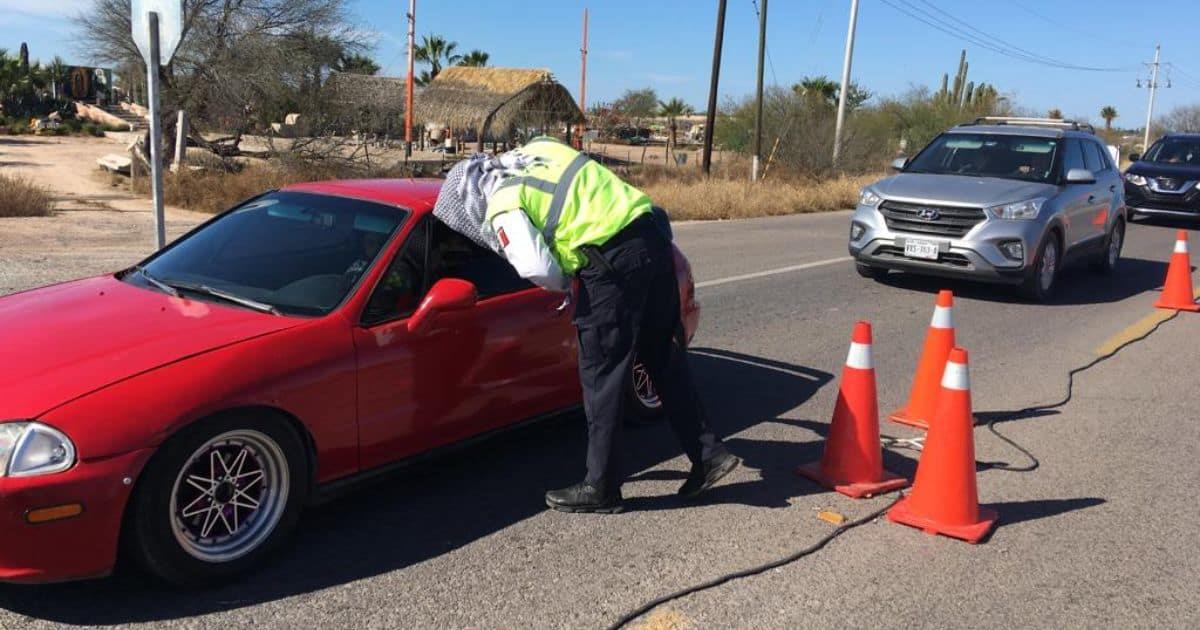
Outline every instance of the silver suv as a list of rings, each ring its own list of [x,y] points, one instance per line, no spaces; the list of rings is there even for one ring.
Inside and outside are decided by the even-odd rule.
[[[1019,285],[1028,297],[1041,301],[1053,294],[1060,269],[1068,262],[1087,259],[1095,270],[1109,274],[1117,268],[1125,232],[1125,205],[1121,176],[1107,147],[1095,136],[1090,125],[1057,119],[983,118],[944,132],[911,159],[897,159],[893,166],[899,173],[864,187],[851,223],[849,250],[861,275],[878,279],[893,270]]]

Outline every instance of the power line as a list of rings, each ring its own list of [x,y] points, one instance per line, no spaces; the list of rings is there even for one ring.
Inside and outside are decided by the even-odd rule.
[[[930,2],[926,0],[919,1],[965,28],[999,45],[1013,50],[1033,60],[1040,60],[1067,68],[1082,70],[1104,71],[1113,70],[1105,68],[1092,68],[1079,66],[1048,57],[1020,47],[1010,42],[983,31],[966,21],[960,19]],[[901,0],[907,3],[909,0]]]
[[[773,86],[778,87],[778,82],[776,72],[773,63],[769,48],[769,45],[765,45],[765,53],[772,78]],[[760,17],[760,10],[758,6],[757,0],[751,0],[756,18]]]
[[[1026,12],[1060,29],[1072,32],[1076,34],[1086,36],[1090,42],[1095,40],[1095,33],[1086,31],[1064,22],[1050,17],[1036,10],[1017,0],[1010,0],[1011,3]],[[1139,47],[1144,44],[1129,40],[1119,39],[1113,39],[1109,34],[1105,34],[1105,42],[1120,44],[1129,47]]]
[[[1004,56],[1023,61],[1056,68],[1096,72],[1129,72],[1133,68],[1082,66],[1068,63],[1018,48],[1007,42],[968,25],[969,29],[982,34],[977,36],[961,30],[966,23],[931,4],[931,7],[955,20],[959,25],[939,17],[935,14],[911,4],[905,0],[879,0],[884,4],[909,17],[952,37],[978,46]],[[1019,51],[1015,52],[1009,48]]]

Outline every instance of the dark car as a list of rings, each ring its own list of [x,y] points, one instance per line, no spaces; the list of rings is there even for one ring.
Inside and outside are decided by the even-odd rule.
[[[1167,134],[1153,144],[1143,156],[1131,155],[1132,163],[1124,175],[1125,196],[1130,219],[1145,216],[1200,217],[1200,134]]]

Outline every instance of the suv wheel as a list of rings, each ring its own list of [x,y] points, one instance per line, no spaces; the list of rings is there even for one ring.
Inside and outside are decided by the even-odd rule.
[[[1119,264],[1121,251],[1124,243],[1125,225],[1123,220],[1117,219],[1108,235],[1106,236],[1104,250],[1099,254],[1091,266],[1093,270],[1106,275],[1114,272]]]
[[[884,279],[888,273],[888,269],[873,266],[862,263],[856,263],[855,266],[857,273],[862,277],[878,281]]]
[[[1041,302],[1046,301],[1053,294],[1061,266],[1062,257],[1059,242],[1056,233],[1051,232],[1045,239],[1038,250],[1032,267],[1021,288],[1025,296],[1034,301]]]

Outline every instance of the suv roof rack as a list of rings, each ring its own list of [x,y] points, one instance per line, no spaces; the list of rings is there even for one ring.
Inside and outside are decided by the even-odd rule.
[[[1015,117],[985,116],[980,117],[969,123],[964,123],[958,126],[967,126],[987,124],[1001,125],[1038,126],[1058,128],[1064,128],[1079,131],[1086,131],[1094,134],[1096,129],[1090,124],[1068,119],[1041,118],[1029,117]]]

